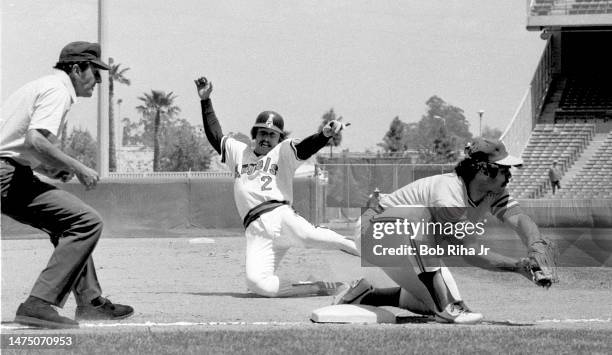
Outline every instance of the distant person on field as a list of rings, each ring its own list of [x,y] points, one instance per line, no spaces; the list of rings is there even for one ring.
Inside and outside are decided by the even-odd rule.
[[[91,255],[102,232],[102,221],[98,212],[71,194],[45,182],[33,175],[33,170],[50,178],[66,182],[75,176],[88,190],[96,187],[99,178],[96,172],[79,161],[67,155],[58,148],[61,133],[66,123],[66,115],[78,97],[92,97],[96,84],[101,82],[100,70],[109,70],[108,65],[100,61],[100,44],[85,42],[73,42],[63,47],[53,73],[28,83],[11,95],[3,105],[0,120],[0,161],[1,213],[18,221],[46,232],[55,248],[47,265],[36,280],[28,298],[17,309],[15,322],[22,324],[48,328],[78,328],[78,323],[57,313],[53,306],[63,307],[69,294],[74,293],[77,306],[75,319],[103,320],[126,318],[135,312],[132,307],[112,303],[102,295]]]
[[[554,195],[556,191],[556,189],[561,189],[560,182],[560,178],[561,180],[562,173],[557,166],[557,161],[553,162],[551,167],[548,172],[550,181],[552,188],[552,194]]]
[[[366,207],[377,207],[380,202],[380,189],[377,187],[376,187],[373,192],[373,193],[368,196],[368,200],[366,203]]]

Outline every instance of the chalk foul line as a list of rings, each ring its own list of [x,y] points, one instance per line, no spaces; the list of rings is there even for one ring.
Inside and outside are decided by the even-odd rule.
[[[312,323],[298,322],[288,322],[266,321],[256,322],[234,321],[189,322],[146,322],[133,322],[127,323],[123,322],[103,323],[80,323],[80,329],[89,328],[137,327],[195,327],[199,326],[203,327],[226,326],[298,326]],[[612,323],[612,318],[594,318],[590,319],[543,319],[535,321],[537,323]],[[10,323],[1,325],[0,329],[9,330],[41,329],[39,328],[26,326],[14,323]],[[483,324],[516,324],[511,321],[498,322],[490,321],[483,321]]]
[[[612,322],[612,318],[603,319],[595,318],[593,319],[548,319],[538,320],[535,322],[542,323],[608,323]]]

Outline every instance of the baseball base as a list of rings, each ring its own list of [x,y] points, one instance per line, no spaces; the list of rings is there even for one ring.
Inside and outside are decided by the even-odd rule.
[[[313,311],[310,317],[311,321],[318,323],[338,323],[361,324],[367,324],[384,323],[393,324],[397,323],[397,317],[401,317],[407,311],[393,307],[379,307],[364,305],[342,304],[340,305],[333,305],[320,308]]]

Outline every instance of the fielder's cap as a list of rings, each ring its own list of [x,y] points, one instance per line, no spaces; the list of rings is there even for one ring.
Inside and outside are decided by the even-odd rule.
[[[72,42],[66,45],[62,50],[59,57],[58,63],[83,62],[89,62],[100,68],[100,69],[109,70],[109,66],[100,59],[100,55],[101,51],[99,43],[93,43],[82,41],[75,41],[77,42]]]
[[[283,128],[284,130],[284,121],[281,115],[273,111],[263,111],[257,116],[254,126],[253,124],[252,134],[254,137],[254,128],[264,128],[272,130],[282,135],[284,133]]]
[[[515,166],[522,165],[523,163],[522,159],[513,156],[508,153],[504,144],[498,140],[492,140],[481,137],[477,137],[466,145],[465,150],[465,155],[470,158],[477,160],[484,161],[507,166]]]

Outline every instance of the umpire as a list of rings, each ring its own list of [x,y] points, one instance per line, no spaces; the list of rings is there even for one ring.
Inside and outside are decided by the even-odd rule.
[[[73,42],[63,47],[53,73],[28,83],[11,95],[3,106],[0,121],[0,155],[1,209],[2,213],[18,221],[46,232],[55,248],[49,262],[36,281],[28,298],[18,308],[15,319],[17,323],[48,328],[74,328],[79,326],[76,321],[59,315],[53,306],[63,307],[70,292],[74,293],[77,305],[75,319],[120,319],[132,315],[134,310],[129,306],[114,304],[101,296],[101,291],[91,255],[102,232],[102,221],[100,215],[92,208],[71,194],[39,180],[32,172],[35,171],[54,179],[66,182],[74,176],[88,189],[94,189],[99,178],[96,172],[77,160],[67,155],[58,148],[59,136],[66,122],[66,115],[78,97],[91,97],[96,84],[101,82],[100,70],[109,70],[108,65],[100,61],[100,44],[85,42]]]

